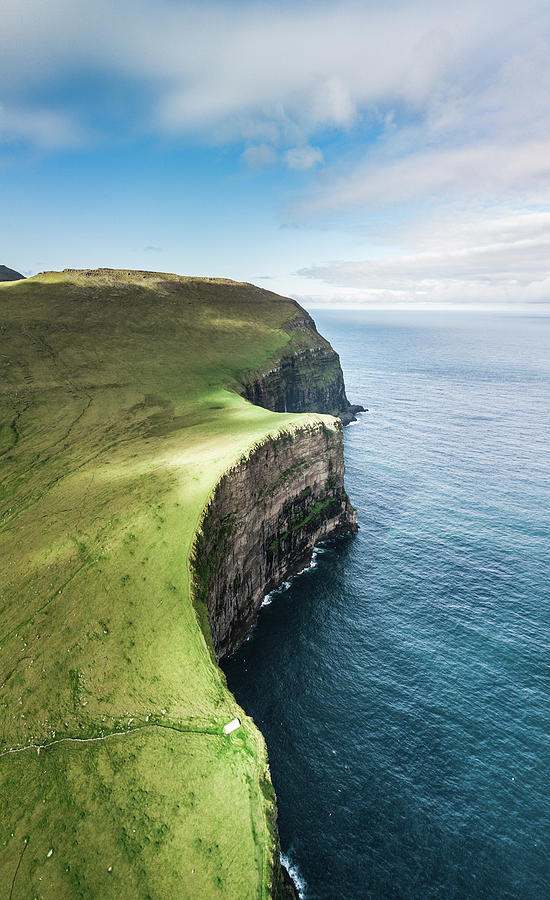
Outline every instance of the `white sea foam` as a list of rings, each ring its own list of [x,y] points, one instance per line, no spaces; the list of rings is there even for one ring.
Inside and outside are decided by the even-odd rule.
[[[293,580],[303,574],[314,569],[318,566],[317,557],[324,553],[329,552],[329,548],[315,547],[313,551],[311,562],[288,580],[285,581],[279,586],[273,590],[264,597],[260,607],[261,608],[268,606],[273,602],[273,599],[280,595],[290,588]]]
[[[315,552],[311,558],[310,566],[306,566],[298,572],[296,572],[295,578],[298,578],[298,575],[302,575],[306,572],[310,572],[312,569],[316,569],[318,565],[317,558]]]
[[[303,900],[305,897],[306,883],[297,866],[293,863],[290,860],[287,856],[281,853],[280,858],[281,862],[285,867],[289,873],[298,891],[299,897]]]
[[[267,606],[271,604],[274,598],[283,593],[291,586],[291,580],[287,580],[278,587],[266,595],[265,596],[261,604],[261,607]]]

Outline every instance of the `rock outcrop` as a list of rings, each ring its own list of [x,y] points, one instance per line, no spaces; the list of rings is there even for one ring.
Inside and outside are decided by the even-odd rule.
[[[315,544],[320,540],[357,530],[357,517],[344,488],[344,472],[342,426],[337,420],[327,420],[280,432],[254,448],[224,475],[218,483],[206,508],[196,538],[192,560],[194,584],[194,599],[200,618],[206,608],[215,654],[220,658],[233,652],[245,638],[254,624],[262,600],[266,594],[309,564]]]
[[[14,281],[24,279],[24,276],[16,271],[7,267],[4,265],[0,265],[0,282],[5,281]]]
[[[339,356],[330,345],[318,332],[311,316],[296,303],[297,316],[286,324],[285,330],[295,337],[297,332],[307,339],[310,346],[296,347],[297,341],[290,341],[287,350],[264,371],[249,373],[243,378],[243,395],[252,403],[277,412],[318,412],[340,417],[344,425],[355,420],[355,413],[365,410],[363,406],[351,404],[347,398]]]

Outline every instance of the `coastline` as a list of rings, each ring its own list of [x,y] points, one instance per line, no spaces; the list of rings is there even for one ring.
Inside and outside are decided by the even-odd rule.
[[[283,427],[256,443],[222,474],[212,491],[198,523],[190,555],[191,595],[198,620],[215,662],[235,651],[253,628],[262,604],[269,593],[310,565],[315,545],[336,535],[357,531],[356,514],[344,490],[343,427],[339,420],[320,416],[318,421]],[[276,801],[266,755],[265,766],[269,789],[264,789],[267,830],[272,834],[270,869],[271,897],[299,897],[289,873],[285,873],[281,864],[276,823]]]
[[[316,399],[342,392],[343,380],[337,356],[311,327],[291,328],[301,317],[295,302],[244,284],[141,272],[83,270],[49,273],[2,288],[2,325],[11,352],[5,361],[3,472],[9,489],[3,514],[3,548],[9,563],[3,573],[3,688],[1,783],[8,800],[2,834],[6,846],[1,875],[12,878],[27,834],[32,848],[17,871],[18,886],[32,892],[47,875],[60,897],[77,878],[103,896],[139,896],[175,886],[190,896],[268,897],[281,871],[275,825],[276,809],[263,737],[235,701],[218,666],[205,602],[201,629],[190,595],[189,559],[197,526],[221,478],[218,503],[226,503],[238,481],[244,510],[267,465],[269,473],[251,525],[240,529],[248,539],[260,531],[258,513],[267,502],[273,513],[262,564],[265,578],[250,569],[246,608],[239,608],[240,628],[216,636],[228,650],[245,635],[266,588],[305,566],[316,539],[329,533],[347,509],[340,469],[342,425],[306,407]],[[242,373],[264,370],[294,350],[299,361],[293,373],[314,392],[294,398],[299,408],[282,413],[250,404],[242,397]],[[323,345],[329,369],[313,372],[304,348]],[[231,529],[212,529],[209,535],[222,551]],[[243,725],[227,740],[223,728],[237,716]],[[245,465],[255,442],[263,447]],[[276,453],[265,437],[277,434]],[[46,801],[49,819],[40,818]],[[217,586],[231,588],[231,577]]]

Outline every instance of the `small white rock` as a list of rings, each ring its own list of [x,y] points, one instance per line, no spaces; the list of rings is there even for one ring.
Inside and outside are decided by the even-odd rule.
[[[52,856],[53,852],[53,848],[51,848],[47,854],[47,858],[50,858]]]

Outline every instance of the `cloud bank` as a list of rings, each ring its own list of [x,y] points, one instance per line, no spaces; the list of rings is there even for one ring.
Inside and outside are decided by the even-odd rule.
[[[335,294],[354,306],[367,303],[478,304],[505,304],[534,301],[547,301],[550,296],[550,213],[524,213],[492,218],[438,220],[418,230],[414,237],[415,251],[399,255],[393,252],[385,257],[372,257],[366,260],[342,262],[305,268],[296,273],[303,277],[335,287]]]
[[[433,0],[360,3],[356,2],[189,2],[141,0],[87,3],[82,0],[4,1],[0,42],[0,144],[20,143],[50,151],[76,146],[90,136],[103,142],[131,134],[234,148],[244,168],[285,167],[304,185],[293,201],[290,218],[299,223],[351,228],[354,221],[364,235],[381,211],[393,210],[417,225],[394,236],[394,247],[379,255],[368,245],[364,260],[302,267],[301,277],[365,292],[448,297],[540,297],[548,290],[546,210],[550,201],[550,8],[545,0],[465,0],[459,5]],[[430,229],[433,247],[423,247]]]
[[[223,141],[232,139],[299,146],[324,129],[349,129],[364,120],[386,123],[390,132],[400,118],[419,118],[434,136],[462,129],[485,132],[497,122],[507,130],[521,131],[525,119],[533,120],[534,105],[547,126],[550,106],[548,63],[548,9],[540,0],[477,3],[466,0],[459,7],[435,2],[357,3],[343,2],[296,3],[183,3],[122,0],[114,6],[104,0],[91,4],[78,0],[54,0],[45,7],[41,0],[5,0],[0,38],[0,82],[6,98],[60,87],[72,74],[92,73],[127,79],[128,91],[143,91],[144,126]]]

